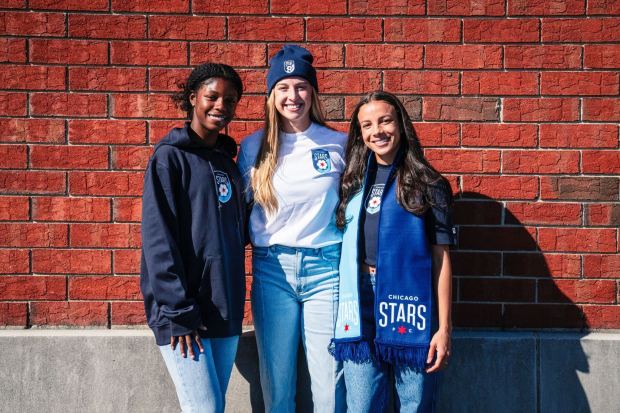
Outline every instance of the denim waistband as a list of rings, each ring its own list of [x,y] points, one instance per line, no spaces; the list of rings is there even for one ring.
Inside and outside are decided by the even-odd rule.
[[[318,248],[293,247],[281,245],[277,244],[266,247],[253,247],[254,250],[267,250],[272,253],[287,254],[295,255],[293,254],[301,253],[306,256],[318,256],[322,253],[327,253],[331,252],[340,251],[341,247],[341,243],[337,243]]]

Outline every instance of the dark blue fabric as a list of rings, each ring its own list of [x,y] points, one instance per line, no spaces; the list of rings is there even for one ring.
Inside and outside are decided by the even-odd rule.
[[[440,186],[432,187],[432,195],[435,205],[428,209],[425,216],[427,234],[429,241],[432,245],[456,245],[457,240],[456,231],[453,225],[452,215],[450,209],[446,191],[451,190]]]
[[[381,208],[381,227],[378,234],[377,251],[377,270],[375,308],[376,335],[374,341],[377,354],[381,360],[392,364],[407,365],[417,369],[424,368],[431,336],[431,314],[434,310],[435,301],[433,292],[431,266],[431,246],[427,238],[424,217],[413,214],[407,211],[398,203],[396,195],[396,179],[389,179],[384,189]]]
[[[363,235],[360,240],[360,256],[363,257],[363,262],[371,266],[376,266],[376,253],[377,233],[379,226],[379,218],[380,202],[375,208],[369,204],[381,197],[391,169],[391,165],[383,165],[377,164],[376,168],[368,169],[368,180],[365,190],[363,207],[361,213]],[[427,237],[431,245],[456,245],[456,233],[453,223],[446,192],[442,186],[430,187],[434,204],[428,210],[425,216]]]
[[[214,148],[208,147],[192,133],[188,123],[184,128],[175,128],[157,145],[148,165],[144,181],[142,220],[142,232],[141,289],[144,299],[147,321],[154,333],[158,346],[170,343],[170,337],[189,333],[202,325],[208,329],[199,331],[204,338],[232,336],[241,333],[245,295],[244,255],[246,210],[243,201],[241,176],[233,160],[236,149],[235,142],[228,136],[220,135]]]
[[[381,200],[384,188],[390,174],[391,165],[377,165],[377,168],[369,171],[369,177],[364,196],[364,202],[361,214],[361,218],[363,222],[363,251],[364,262],[371,266],[376,266],[376,248],[378,235]]]
[[[318,84],[314,67],[312,66],[313,58],[312,54],[304,48],[296,45],[284,45],[284,47],[275,54],[270,61],[270,67],[267,76],[267,94],[269,95],[272,89],[278,81],[284,78],[295,76],[305,78],[318,92]]]
[[[377,236],[376,285],[373,309],[374,319],[368,318],[368,300],[360,286],[358,277],[359,271],[358,247],[362,237],[359,233],[362,229],[359,219],[365,203],[359,201],[369,180],[369,172],[374,167],[375,161],[372,155],[368,161],[362,190],[349,201],[346,212],[348,223],[344,232],[340,268],[339,307],[334,340],[330,351],[337,360],[347,360],[360,363],[376,360],[420,370],[425,367],[431,335],[436,328],[433,324],[436,309],[432,281],[432,244],[428,236],[427,214],[419,215],[408,212],[397,202],[395,170],[392,170],[383,191],[380,212],[380,226]],[[442,185],[438,185],[437,191],[449,190]],[[445,204],[446,215],[450,215],[449,206]]]

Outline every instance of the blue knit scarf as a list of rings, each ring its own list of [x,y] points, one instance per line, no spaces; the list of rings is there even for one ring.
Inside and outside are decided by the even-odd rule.
[[[419,370],[425,367],[431,336],[432,314],[434,310],[431,265],[431,247],[427,239],[424,217],[415,215],[407,211],[397,202],[394,168],[383,191],[379,220],[374,311],[375,327],[362,321],[359,294],[359,275],[358,242],[360,235],[360,217],[364,187],[351,199],[346,208],[347,225],[344,232],[340,267],[339,300],[336,330],[330,351],[338,361],[347,360],[360,363],[372,360],[407,366]],[[371,156],[370,163],[375,161]]]

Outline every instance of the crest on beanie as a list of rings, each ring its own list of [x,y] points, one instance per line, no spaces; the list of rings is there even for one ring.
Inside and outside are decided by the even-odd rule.
[[[292,73],[295,69],[295,64],[294,60],[285,60],[283,63],[285,73]]]

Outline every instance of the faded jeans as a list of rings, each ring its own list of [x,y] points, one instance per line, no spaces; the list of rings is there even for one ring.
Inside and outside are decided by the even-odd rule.
[[[239,336],[231,336],[233,337],[201,339],[205,353],[200,353],[195,343],[193,343],[196,360],[190,358],[189,353],[185,359],[181,355],[178,344],[173,352],[170,345],[159,346],[160,351],[175,386],[181,409],[181,413],[223,413],[225,406],[225,395],[235,358]]]
[[[338,270],[340,255],[340,243],[322,248],[295,248],[277,245],[266,247],[254,247],[253,252],[253,266],[252,307],[259,357],[261,384],[267,413],[287,413],[295,411],[295,401],[297,370],[297,352],[300,339],[306,354],[311,382],[312,398],[315,412],[327,413],[344,411],[345,397],[341,363],[336,362],[327,350],[334,335],[336,308],[338,297]]]

